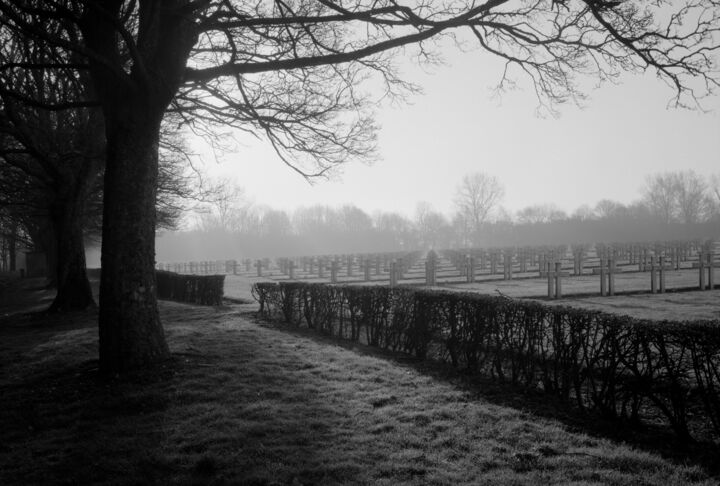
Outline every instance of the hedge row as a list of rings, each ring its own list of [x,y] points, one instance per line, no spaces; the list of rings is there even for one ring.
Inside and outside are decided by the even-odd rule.
[[[574,308],[553,306],[495,296],[404,287],[348,286],[289,282],[254,284],[253,295],[260,304],[260,314],[268,318],[278,317],[297,326],[304,325],[336,337],[412,354],[422,358],[446,361],[456,367],[489,374],[502,380],[552,393],[585,409],[597,410],[608,416],[638,421],[664,419],[681,439],[688,440],[695,431],[720,433],[720,323],[711,321],[683,322],[656,322]]]
[[[223,296],[225,275],[211,275],[207,276],[191,275],[183,275],[171,272],[157,270],[156,274],[157,296],[161,299],[166,299],[202,305],[221,305]]]

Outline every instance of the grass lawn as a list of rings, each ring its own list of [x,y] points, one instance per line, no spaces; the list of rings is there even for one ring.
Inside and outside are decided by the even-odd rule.
[[[476,292],[493,295],[501,293],[514,298],[526,298],[535,299],[553,305],[564,305],[626,315],[639,318],[658,320],[720,320],[720,288],[705,291],[695,290],[672,291],[661,294],[649,294],[649,273],[626,273],[617,276],[619,294],[612,296],[599,296],[599,276],[566,277],[562,282],[564,298],[557,300],[547,300],[547,279],[531,278],[507,280],[481,281],[469,284],[446,284],[437,287],[466,292]],[[225,296],[243,300],[252,300],[249,290],[249,282],[264,281],[273,281],[269,278],[226,275],[225,280]],[[676,286],[688,288],[698,280],[697,270],[686,270],[673,273],[682,278]],[[639,293],[644,289],[647,293]],[[672,288],[669,282],[668,289]]]
[[[358,347],[341,346],[323,338],[254,321],[251,304],[209,309],[162,301],[161,312],[173,358],[159,368],[146,373],[105,382],[98,378],[96,312],[50,317],[35,313],[14,313],[6,298],[0,309],[0,484],[493,484],[588,484],[717,484],[720,477],[708,460],[687,455],[675,462],[607,438],[581,432],[577,421],[551,419],[553,405],[546,400],[459,377],[450,379],[440,368]]]

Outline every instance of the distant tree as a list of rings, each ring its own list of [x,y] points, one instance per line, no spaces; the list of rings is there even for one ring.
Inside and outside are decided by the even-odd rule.
[[[627,208],[622,203],[608,199],[602,199],[595,204],[594,212],[599,219],[622,218],[625,214]]]
[[[469,225],[470,234],[477,234],[480,230],[482,225],[487,222],[492,211],[498,207],[504,196],[505,192],[503,187],[496,177],[482,172],[477,172],[470,174],[466,174],[462,179],[456,190],[455,203],[459,213],[463,216],[465,222]]]
[[[658,173],[647,176],[645,187],[643,193],[644,200],[653,215],[665,223],[669,223],[677,217],[677,186],[675,173],[665,172],[663,173]]]
[[[270,239],[278,239],[292,234],[293,230],[290,218],[286,211],[270,208],[262,208],[259,224],[259,236]]]
[[[503,225],[512,224],[513,219],[513,215],[510,210],[503,206],[498,206],[495,211],[495,214],[493,219],[493,223]]]
[[[705,219],[712,205],[712,193],[706,181],[692,170],[668,172],[653,174],[647,177],[644,193],[644,200],[652,213],[662,221],[666,223],[677,221],[685,223],[695,223]]]
[[[720,173],[716,173],[711,175],[709,185],[709,195],[711,203],[711,211],[713,219],[717,218],[720,219]]]
[[[416,247],[418,243],[413,236],[414,230],[413,222],[408,218],[397,212],[379,212],[373,215],[374,226],[377,232],[383,237],[389,238],[391,242],[391,248],[404,249],[410,249]]]
[[[17,258],[21,245],[25,247],[29,246],[30,240],[25,234],[17,216],[13,214],[9,208],[3,207],[0,203],[0,271],[9,271],[13,272],[17,270]]]
[[[629,218],[635,220],[639,220],[650,221],[652,218],[652,212],[647,204],[641,200],[630,202],[630,204],[626,207],[626,212]]]
[[[451,231],[446,219],[442,214],[434,210],[428,202],[422,201],[417,204],[415,216],[415,224],[419,237],[419,241],[422,248],[427,249],[436,249],[444,247],[449,238]]]
[[[248,222],[250,210],[252,205],[245,195],[245,190],[235,183],[229,180],[210,181],[202,191],[202,195],[197,198],[203,202],[195,207],[196,219],[194,228],[204,232],[210,232],[241,233],[255,227]]]
[[[716,203],[720,203],[720,173],[712,174],[710,178],[710,190]]]
[[[517,213],[517,219],[519,223],[526,224],[548,223],[567,219],[567,214],[552,204],[538,204],[524,208]]]
[[[454,236],[454,239],[458,247],[463,248],[471,247],[478,242],[473,242],[473,238],[474,233],[472,229],[472,224],[469,217],[466,213],[460,211],[456,211],[453,216],[451,222],[452,231]]]
[[[354,205],[343,205],[337,212],[342,224],[342,229],[345,234],[364,234],[368,235],[373,229],[373,224],[372,219],[366,212]]]
[[[707,182],[700,176],[692,170],[686,170],[675,173],[675,178],[677,198],[677,211],[681,222],[686,223],[696,223],[705,220],[711,211],[712,201],[709,187]]]
[[[592,209],[589,205],[583,204],[577,208],[572,212],[571,218],[580,221],[586,221],[594,219],[599,216],[598,215],[597,211]]]
[[[292,224],[296,233],[300,235],[320,235],[325,234],[332,229],[332,227],[337,219],[334,214],[334,209],[329,206],[320,204],[307,207],[299,207],[293,212],[292,219]]]

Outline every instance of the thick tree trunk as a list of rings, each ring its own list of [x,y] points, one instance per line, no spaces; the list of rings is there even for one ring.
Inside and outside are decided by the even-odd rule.
[[[85,191],[77,187],[70,196],[59,202],[53,210],[52,219],[56,248],[58,257],[54,267],[49,268],[50,273],[54,271],[57,284],[57,294],[49,309],[50,312],[61,312],[75,310],[83,310],[95,305],[89,280],[87,276],[84,243],[82,226]]]
[[[9,269],[12,273],[16,270],[17,246],[17,242],[18,224],[14,220],[11,224],[10,231],[8,237],[8,247],[9,265]]]
[[[99,330],[100,344],[100,369],[107,374],[113,374],[154,364],[166,358],[169,354],[157,308],[154,265],[155,249],[155,203],[158,166],[158,144],[160,120],[143,116],[149,111],[140,106],[125,112],[126,118],[109,123],[105,179],[102,242]]]
[[[44,252],[46,257],[47,279],[47,288],[57,288],[57,274],[54,270],[57,268],[58,256],[57,240],[51,220],[48,217],[38,218],[35,225],[29,229],[30,236],[33,243],[33,250]]]
[[[3,234],[0,238],[0,271],[7,271],[7,239]]]
[[[81,27],[85,44],[95,56],[89,60],[92,89],[102,104],[106,131],[107,149],[104,188],[99,329],[100,339],[100,369],[107,374],[113,374],[159,362],[169,355],[157,308],[154,261],[155,256],[156,188],[158,173],[158,145],[161,120],[182,81],[190,51],[197,41],[199,32],[194,13],[204,3],[182,0],[140,0],[138,4],[136,46],[131,67],[128,72],[127,59],[119,54],[117,25],[125,15],[122,2],[102,2],[102,8],[92,6],[95,2],[84,2]]]

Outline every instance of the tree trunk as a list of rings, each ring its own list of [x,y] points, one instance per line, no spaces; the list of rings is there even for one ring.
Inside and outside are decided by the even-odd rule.
[[[81,181],[82,187],[74,188],[73,192],[60,200],[53,210],[51,215],[55,241],[55,246],[58,257],[54,267],[49,267],[49,272],[54,272],[57,285],[57,294],[48,312],[60,312],[76,310],[83,310],[95,305],[89,280],[87,276],[84,243],[82,226],[85,191],[83,189],[84,185]]]
[[[16,269],[17,238],[18,228],[18,224],[14,220],[11,224],[10,231],[8,237],[8,246],[9,266],[9,270],[13,273]]]
[[[204,2],[188,2],[184,0],[142,0],[138,2],[137,47],[129,72],[126,59],[119,55],[117,25],[123,22],[123,2],[102,2],[102,8],[92,6],[95,2],[84,2],[81,26],[84,42],[93,56],[89,60],[92,89],[102,104],[106,132],[107,150],[104,186],[99,329],[100,341],[100,369],[107,374],[114,374],[160,362],[170,355],[158,314],[155,281],[155,265],[156,187],[158,176],[158,145],[161,120],[183,79],[189,54],[198,39],[199,32],[194,13]]]
[[[54,230],[51,219],[43,215],[43,217],[38,217],[33,225],[28,227],[28,231],[33,244],[33,251],[41,251],[45,253],[47,274],[47,288],[57,288],[57,275],[55,271],[57,267],[58,258],[57,239],[54,234]]]
[[[4,235],[0,235],[0,271],[7,271],[7,239]]]
[[[99,327],[101,372],[115,374],[157,363],[165,359],[169,354],[157,307],[154,264],[155,250],[155,204],[158,167],[158,145],[161,114],[154,119],[147,113],[155,111],[139,104],[127,110],[118,110],[126,116],[111,121],[107,120],[107,152],[104,188]]]

